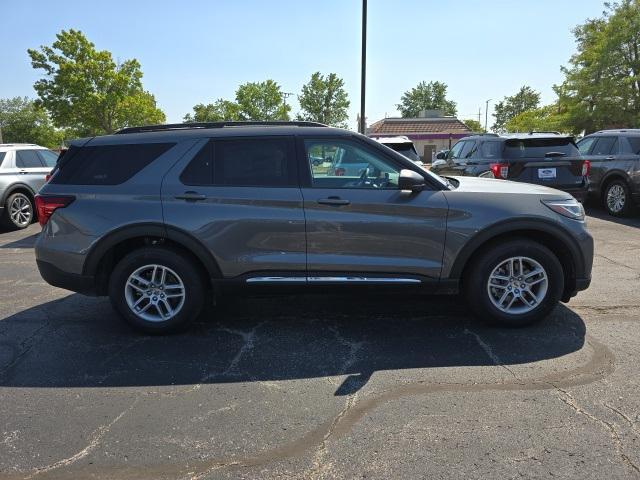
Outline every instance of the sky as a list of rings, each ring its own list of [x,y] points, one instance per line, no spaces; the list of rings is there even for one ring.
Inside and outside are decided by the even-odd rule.
[[[281,85],[283,91],[298,94],[314,72],[335,73],[343,79],[350,99],[350,127],[355,129],[360,103],[361,0],[186,0],[111,0],[107,3],[87,0],[0,0],[0,98],[23,96],[35,98],[33,84],[43,73],[32,68],[26,49],[51,44],[61,29],[79,29],[101,50],[108,50],[119,60],[137,58],[142,65],[144,88],[154,94],[169,122],[179,122],[197,103],[210,103],[219,98],[233,99],[238,84],[272,78]],[[440,80],[448,85],[448,97],[456,102],[460,119],[484,117],[485,101],[489,99],[489,127],[493,104],[526,84],[541,92],[543,104],[555,101],[552,86],[562,81],[561,66],[566,64],[576,48],[571,30],[588,18],[600,16],[604,8],[602,0],[368,0],[368,27],[366,115],[369,124],[386,116],[399,116],[396,107],[403,93],[423,81]],[[296,114],[298,106],[295,94],[288,99]]]

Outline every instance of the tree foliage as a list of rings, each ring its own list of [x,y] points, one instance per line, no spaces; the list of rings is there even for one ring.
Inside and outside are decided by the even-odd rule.
[[[566,112],[562,112],[558,104],[548,105],[543,107],[525,111],[512,118],[506,123],[505,128],[508,132],[552,131],[557,131],[563,133],[573,133],[573,129],[569,122],[569,117]]]
[[[446,96],[448,86],[444,82],[432,81],[428,83],[424,81],[402,95],[400,103],[396,105],[402,116],[406,118],[417,117],[422,110],[442,110],[445,115],[455,116],[457,112],[457,106],[455,102],[447,99]]]
[[[46,147],[53,148],[61,146],[64,139],[64,132],[55,128],[45,110],[38,106],[31,100],[26,97],[16,97],[8,99],[0,99],[0,128],[2,132],[2,141],[6,143],[35,143]]]
[[[164,122],[165,114],[156,107],[154,96],[142,88],[142,74],[139,62],[133,58],[116,65],[110,52],[103,50],[96,50],[95,45],[88,40],[81,31],[70,29],[59,33],[55,42],[50,46],[41,46],[39,50],[28,49],[33,68],[44,70],[45,77],[33,84],[39,98],[37,104],[45,108],[50,113],[54,123],[60,127],[72,128],[82,135],[93,135],[111,133],[120,128],[128,126]]]
[[[481,124],[478,120],[468,119],[467,120],[463,120],[463,123],[473,132],[480,133],[484,133],[485,131]]]
[[[568,66],[563,68],[565,79],[563,83],[554,87],[562,107],[566,110],[570,124],[576,132],[586,131],[588,133],[602,128],[629,127],[637,126],[640,121],[640,0],[624,0],[618,3],[606,3],[602,17],[588,20],[574,29],[577,51],[571,58]]]
[[[494,115],[495,121],[492,130],[498,133],[504,132],[506,128],[506,124],[512,119],[518,115],[526,111],[538,108],[540,101],[540,94],[530,87],[525,85],[515,94],[511,96],[507,96],[501,101],[497,103],[494,108]]]
[[[346,127],[346,123],[348,119],[348,109],[350,105],[347,92],[344,88],[344,81],[334,73],[330,73],[326,77],[320,74],[320,72],[313,73],[309,82],[302,87],[302,91],[298,98],[300,104],[301,112],[297,115],[299,120],[313,121],[339,127]]]
[[[184,121],[189,122],[238,121],[266,121],[289,120],[290,105],[286,105],[280,86],[274,81],[270,79],[262,82],[250,82],[240,85],[236,91],[235,102],[219,98],[214,104],[199,104],[193,107],[193,113],[185,114]]]

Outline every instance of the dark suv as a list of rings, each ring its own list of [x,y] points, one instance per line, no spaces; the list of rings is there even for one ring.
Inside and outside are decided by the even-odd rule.
[[[524,325],[546,316],[560,300],[567,301],[590,283],[594,242],[585,227],[583,207],[567,193],[545,187],[486,179],[464,178],[449,181],[422,169],[407,158],[373,140],[353,132],[305,122],[252,124],[224,122],[130,128],[113,135],[75,141],[58,163],[52,177],[36,198],[39,222],[44,226],[34,249],[40,273],[50,284],[86,294],[109,295],[116,310],[132,325],[147,332],[166,332],[184,327],[197,316],[205,304],[235,286],[246,290],[261,286],[314,288],[373,286],[430,293],[464,293],[475,315],[507,325]],[[336,174],[313,161],[329,153],[366,161],[364,171],[358,175]]]
[[[587,197],[588,187],[589,161],[582,158],[573,137],[561,135],[554,132],[534,132],[525,134],[512,134],[500,136],[493,134],[483,134],[466,137],[457,142],[448,153],[446,159],[434,161],[431,170],[439,175],[464,176],[475,176],[502,179],[543,185],[562,190],[569,193],[582,202]]]
[[[598,198],[610,214],[614,216],[626,216],[634,212],[636,206],[640,206],[640,129],[628,129],[624,130],[604,130],[587,136],[578,142],[578,146],[583,156],[591,161],[590,187],[590,194]]]

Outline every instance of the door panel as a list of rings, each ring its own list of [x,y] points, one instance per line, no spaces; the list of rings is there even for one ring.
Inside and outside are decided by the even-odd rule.
[[[397,187],[400,170],[404,167],[374,148],[354,140],[324,138],[304,140],[302,168],[307,168],[311,173],[311,184],[302,188],[306,220],[307,240],[307,262],[309,274],[322,276],[323,272],[350,275],[361,273],[377,273],[396,276],[417,275],[438,279],[440,275],[445,237],[447,208],[446,201],[441,191],[402,192]],[[344,151],[368,164],[360,178],[346,178],[312,169],[313,151],[320,149],[337,152]]]
[[[603,137],[597,137],[592,145],[588,154],[583,156],[591,162],[590,181],[590,190],[600,189],[602,181],[607,172],[618,167],[619,157],[618,153],[619,145],[619,140],[615,137]]]
[[[52,170],[44,164],[39,154],[39,150],[15,150],[15,161],[16,171],[20,178],[20,181],[30,186],[34,192],[38,192],[45,182],[45,177]]]
[[[259,139],[237,139],[225,149],[219,150],[225,141],[210,142],[202,141],[172,168],[163,181],[162,196],[165,223],[191,234],[207,247],[217,261],[225,278],[261,271],[296,271],[304,274],[306,269],[305,224],[301,191],[298,185],[293,185],[287,180],[278,180],[285,169],[297,169],[292,138],[280,137],[271,141],[269,136]],[[267,185],[238,185],[244,178],[256,183],[262,178]],[[289,176],[285,171],[286,178],[297,178],[297,170]],[[224,155],[235,155],[224,164]],[[274,182],[287,185],[273,186]]]

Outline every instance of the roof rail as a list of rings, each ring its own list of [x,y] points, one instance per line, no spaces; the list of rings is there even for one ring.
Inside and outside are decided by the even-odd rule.
[[[222,121],[218,122],[202,122],[184,123],[168,124],[152,125],[133,127],[129,127],[118,130],[115,134],[143,133],[148,132],[177,130],[200,129],[208,129],[230,127],[255,126],[287,126],[310,127],[326,127],[327,125],[316,122],[304,121]]]
[[[535,131],[534,130],[527,132],[531,135],[532,134],[550,134],[561,135],[561,133],[557,131]]]
[[[475,133],[477,132],[473,132],[468,136],[484,136],[499,137],[499,135],[495,133],[487,132],[481,132]]]
[[[636,128],[624,128],[620,129],[608,129],[600,130],[593,133],[635,133],[640,132],[640,129]]]

